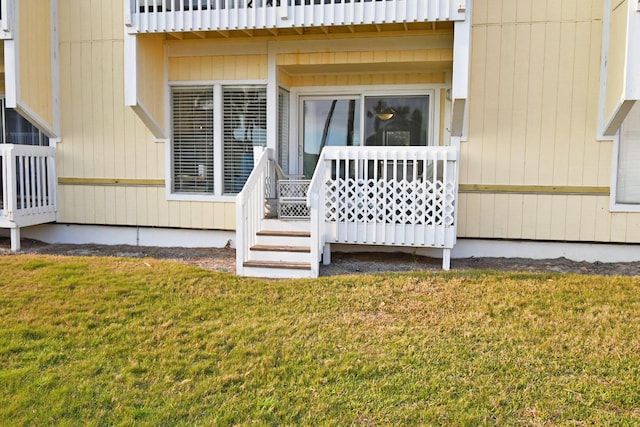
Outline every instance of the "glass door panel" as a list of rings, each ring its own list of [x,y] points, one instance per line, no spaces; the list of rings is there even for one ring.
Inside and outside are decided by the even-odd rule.
[[[365,96],[365,146],[428,146],[429,102],[429,95],[413,95],[411,96]]]
[[[360,100],[353,98],[308,98],[302,100],[302,154],[301,158],[302,164],[302,171],[306,178],[311,178],[315,169],[320,153],[325,146],[353,146],[360,145]]]

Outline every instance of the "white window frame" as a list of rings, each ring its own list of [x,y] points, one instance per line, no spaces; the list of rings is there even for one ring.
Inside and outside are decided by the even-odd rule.
[[[361,103],[360,114],[360,125],[361,145],[363,141],[365,122],[364,102],[366,97],[429,95],[429,123],[427,139],[427,145],[432,146],[438,139],[441,132],[440,126],[441,116],[440,108],[441,100],[440,89],[449,89],[451,85],[443,84],[424,84],[420,85],[376,85],[342,86],[296,87],[290,89],[290,107],[291,117],[289,135],[297,135],[297,141],[290,141],[290,170],[294,173],[300,173],[301,164],[300,159],[303,126],[300,126],[302,101],[307,99],[332,97],[338,99],[359,99]]]
[[[167,142],[165,146],[165,185],[166,199],[170,201],[235,202],[236,194],[222,194],[223,186],[223,113],[223,86],[262,86],[267,87],[267,80],[209,80],[201,81],[169,81],[166,99],[166,114],[169,125]],[[172,112],[171,97],[172,87],[182,87],[195,86],[209,86],[213,87],[214,117],[214,190],[213,194],[176,193],[172,191],[173,187],[173,168],[172,163],[173,133],[171,116]],[[274,107],[267,104],[267,110]]]
[[[636,204],[624,203],[618,203],[617,200],[618,174],[620,147],[623,123],[621,127],[618,131],[613,140],[612,169],[610,195],[610,212],[621,212],[636,213],[640,212],[640,202]]]

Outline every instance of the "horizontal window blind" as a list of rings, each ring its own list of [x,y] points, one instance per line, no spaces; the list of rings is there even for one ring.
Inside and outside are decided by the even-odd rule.
[[[171,94],[172,116],[172,166],[173,186],[172,191],[178,193],[203,193],[214,194],[214,106],[213,87],[209,86],[173,87]]]
[[[628,115],[623,124],[619,142],[616,196],[616,202],[624,204],[640,204],[640,103],[636,103],[632,110]]]
[[[289,92],[283,88],[279,88],[278,99],[278,163],[286,175],[289,174],[289,115],[290,117],[289,108]]]
[[[266,146],[266,86],[223,86],[223,193],[228,194],[236,194],[240,192],[252,170],[254,161],[253,146]]]

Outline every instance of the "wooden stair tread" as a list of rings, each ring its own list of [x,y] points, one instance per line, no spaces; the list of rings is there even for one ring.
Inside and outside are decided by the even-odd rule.
[[[283,269],[306,270],[311,270],[311,263],[280,262],[276,261],[245,261],[243,264],[244,267],[263,268],[276,268]]]
[[[273,236],[296,237],[310,237],[311,233],[307,231],[289,231],[267,230],[263,230],[256,233],[259,236]]]
[[[280,245],[282,246],[270,245],[255,245],[250,248],[250,250],[261,251],[285,252],[293,252],[310,253],[310,247],[306,246],[288,246]]]

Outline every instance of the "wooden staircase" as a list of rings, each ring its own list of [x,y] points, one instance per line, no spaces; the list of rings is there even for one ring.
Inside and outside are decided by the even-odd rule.
[[[313,277],[311,261],[311,243],[310,224],[309,220],[294,220],[262,219],[260,229],[256,234],[255,244],[250,247],[248,259],[243,264],[245,276],[256,277],[281,278],[309,278]]]

